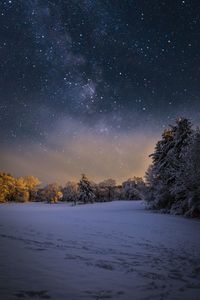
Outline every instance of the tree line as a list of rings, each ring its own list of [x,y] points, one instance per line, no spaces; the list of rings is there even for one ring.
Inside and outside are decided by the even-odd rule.
[[[67,202],[73,202],[74,204],[81,203],[85,203],[102,202],[120,199],[138,200],[141,199],[142,191],[144,187],[144,182],[142,178],[136,177],[131,178],[119,185],[117,185],[115,179],[108,179],[98,183],[89,180],[85,174],[82,174],[80,181],[78,182],[69,181],[63,186],[57,183],[52,183],[42,187],[39,179],[33,176],[14,178],[11,174],[0,172],[0,203],[11,202],[16,202],[41,201],[51,203],[56,203],[60,201]]]

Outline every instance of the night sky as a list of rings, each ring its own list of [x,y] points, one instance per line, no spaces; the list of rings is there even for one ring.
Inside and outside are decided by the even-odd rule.
[[[45,182],[56,181],[65,182],[70,179],[77,179],[83,171],[91,178],[96,181],[111,177],[120,181],[135,175],[143,175],[150,161],[148,156],[152,151],[155,143],[166,126],[179,116],[189,117],[196,126],[200,123],[200,1],[190,0],[181,1],[143,0],[22,0],[0,1],[0,134],[1,138],[0,159],[0,169],[18,176],[25,175],[36,175]]]

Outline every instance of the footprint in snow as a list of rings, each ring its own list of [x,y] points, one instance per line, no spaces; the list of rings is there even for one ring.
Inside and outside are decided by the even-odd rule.
[[[38,291],[33,291],[31,290],[25,291],[22,290],[14,294],[17,298],[27,298],[25,299],[30,298],[48,299],[52,298],[48,295],[48,291],[44,290]]]

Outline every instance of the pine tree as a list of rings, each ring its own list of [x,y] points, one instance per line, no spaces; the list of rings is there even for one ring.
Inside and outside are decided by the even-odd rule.
[[[190,136],[191,138],[193,132],[191,123],[188,119],[184,118],[181,118],[177,119],[176,124],[175,126],[171,126],[173,135],[173,146],[171,152],[169,152],[170,167],[170,171],[171,175],[170,180],[172,184],[175,183],[177,175],[181,166],[181,160],[182,154],[185,148],[190,142]]]
[[[179,208],[180,213],[185,214],[191,216],[200,216],[200,184],[199,186],[200,178],[200,131],[198,128],[190,138],[188,145],[184,148],[181,154],[181,164],[179,170],[176,175],[176,180],[172,191],[176,198],[177,202],[176,209]]]
[[[173,148],[173,133],[171,129],[169,129],[164,131],[162,135],[162,139],[157,142],[154,153],[150,155],[153,162],[151,167],[146,174],[147,188],[147,194],[148,200],[150,207],[158,209],[162,208],[166,208],[172,200],[169,190],[169,181],[171,176],[169,171],[171,162],[168,157]]]
[[[157,142],[154,153],[150,155],[152,157],[153,163],[151,168],[151,172],[146,174],[146,178],[149,183],[148,188],[150,200],[149,200],[154,208],[165,208],[170,209],[171,205],[176,201],[176,199],[173,192],[173,188],[176,181],[177,173],[178,175],[181,165],[181,157],[183,149],[188,145],[190,137],[192,133],[191,125],[190,121],[185,118],[180,118],[176,120],[176,125],[171,125],[169,129],[164,131],[163,135],[161,140]]]
[[[85,202],[83,203],[87,203],[89,202],[93,203],[95,198],[94,190],[91,183],[88,179],[85,174],[82,174],[82,177],[78,184],[79,196],[79,200]]]

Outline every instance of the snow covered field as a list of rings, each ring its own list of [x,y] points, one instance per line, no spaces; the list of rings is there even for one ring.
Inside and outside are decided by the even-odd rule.
[[[191,220],[176,216],[156,214],[145,210],[141,202],[127,201],[118,201],[110,203],[105,203],[72,207],[66,204],[58,204],[54,205],[37,203],[25,204],[6,204],[0,206],[0,295],[2,300],[23,299],[51,299],[60,300],[99,299],[129,300],[136,299],[183,299],[200,299],[200,222],[196,220]]]

